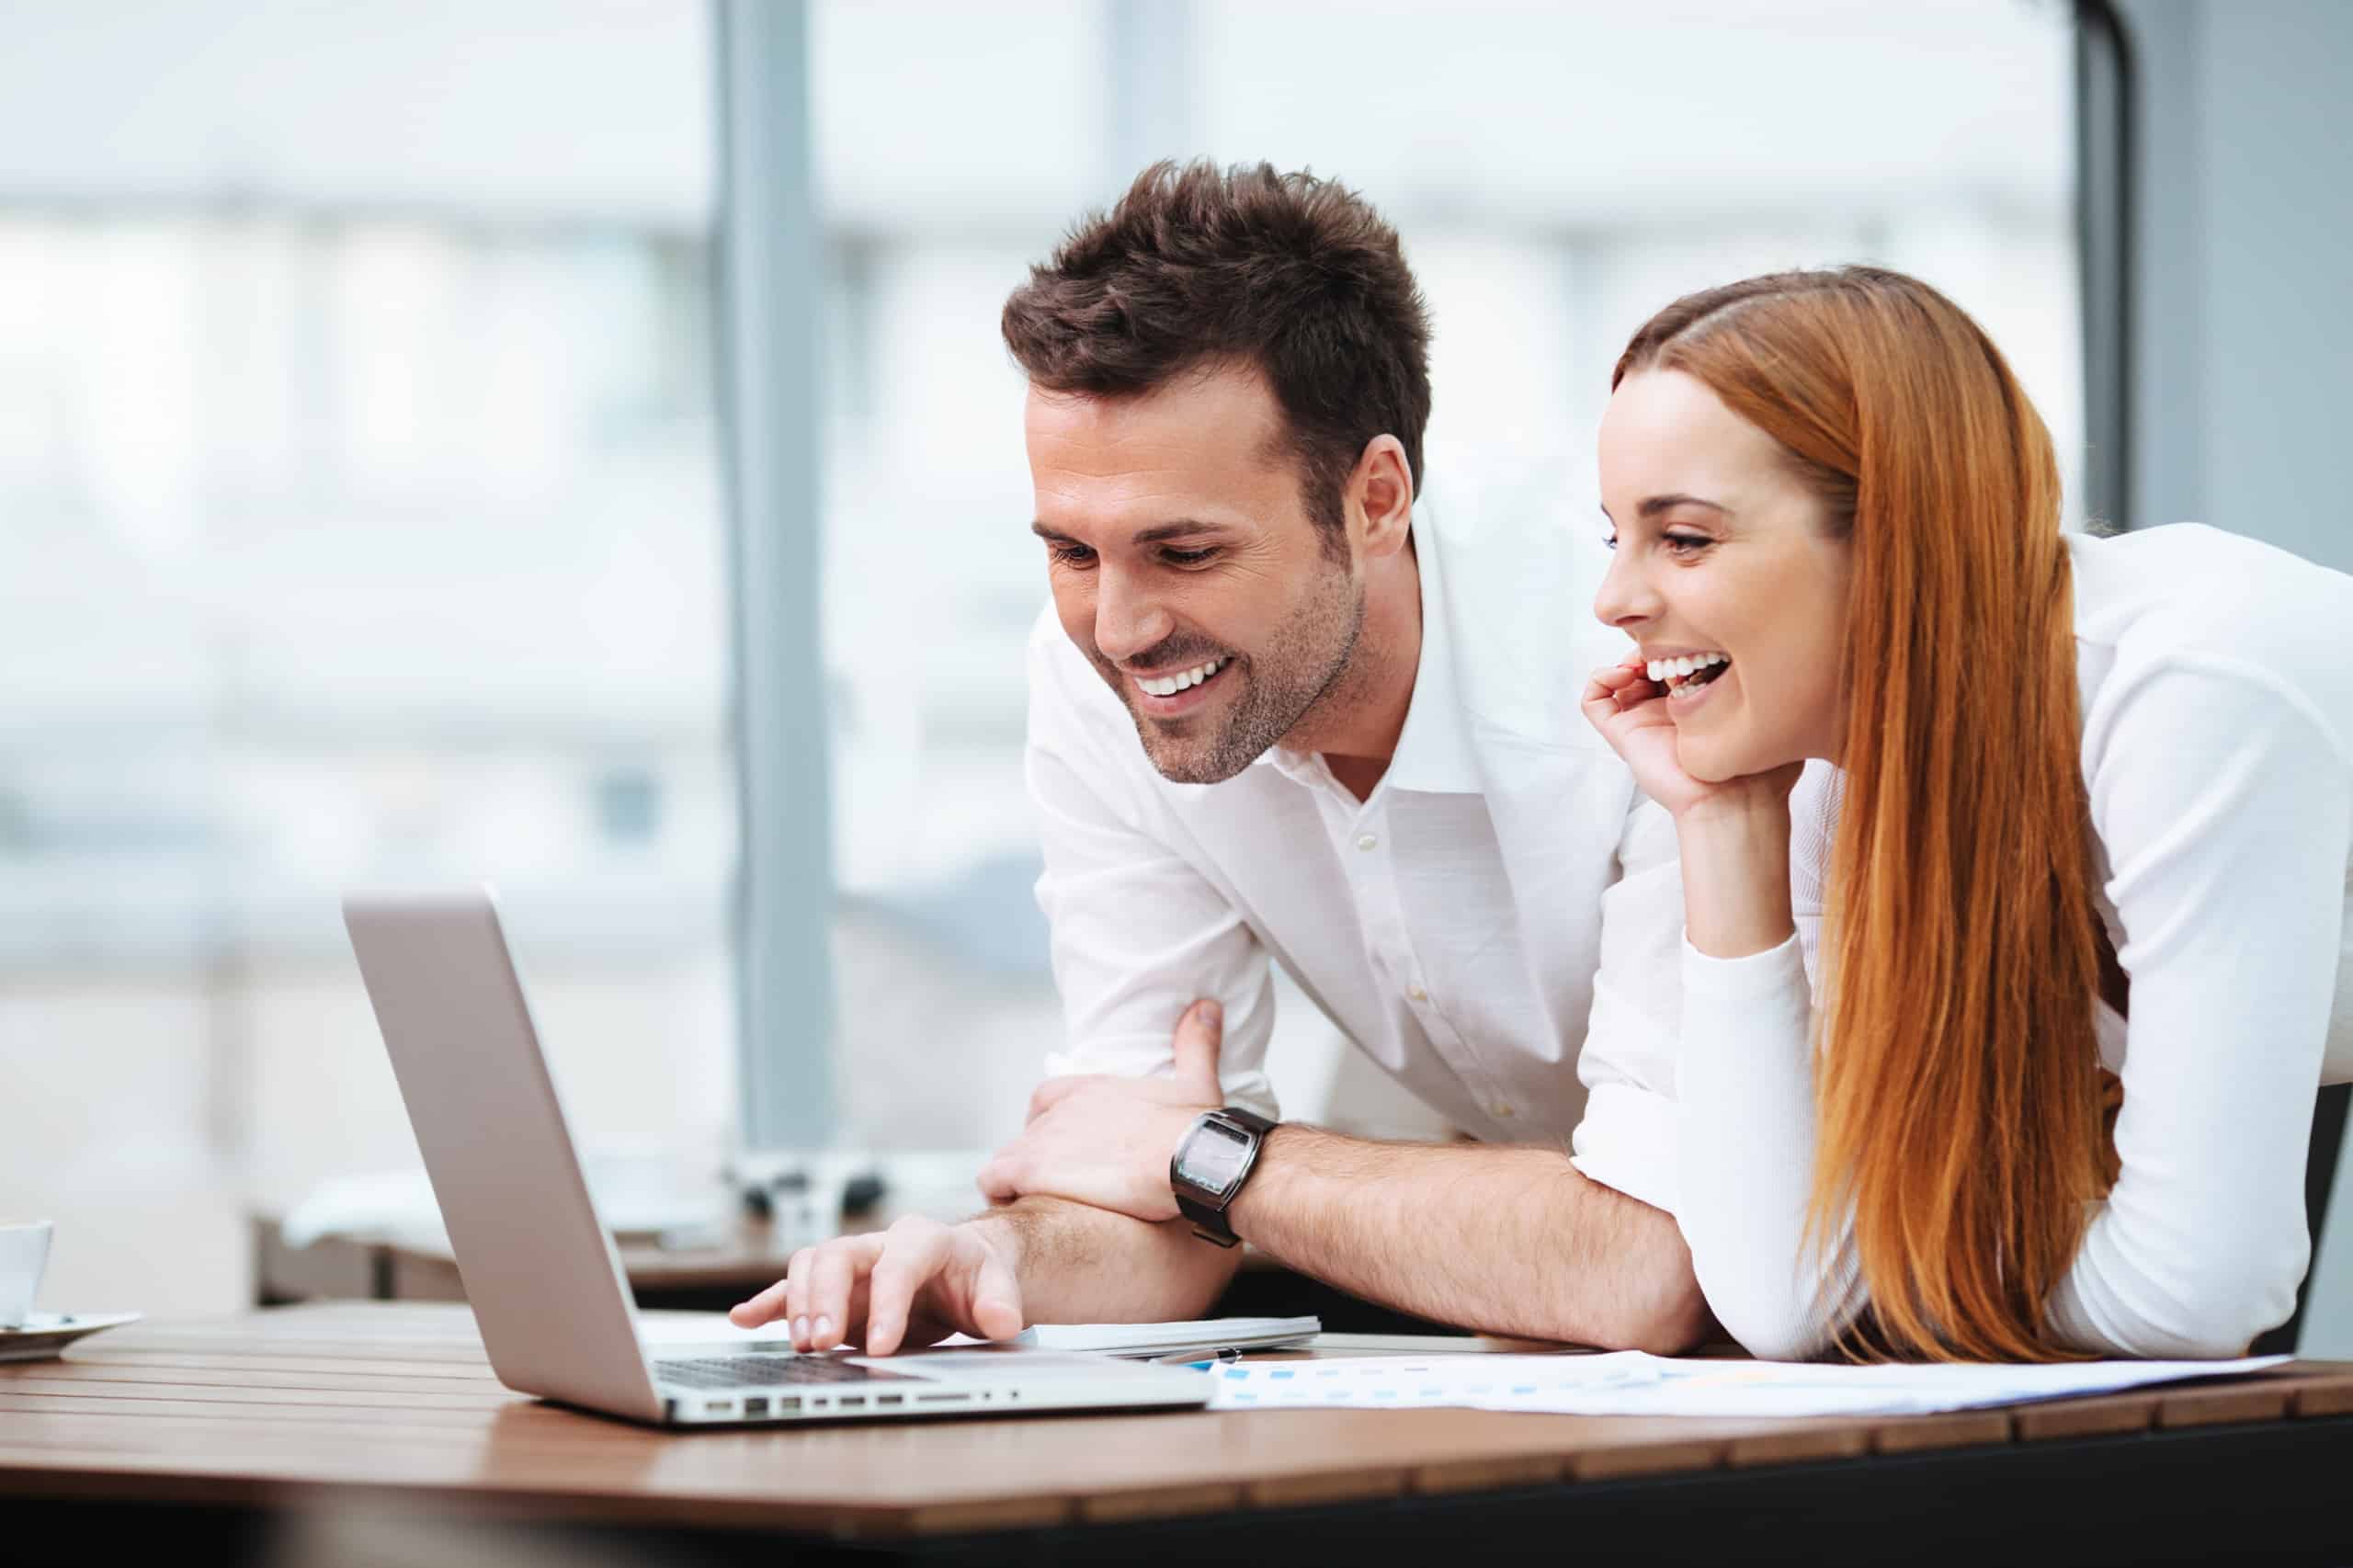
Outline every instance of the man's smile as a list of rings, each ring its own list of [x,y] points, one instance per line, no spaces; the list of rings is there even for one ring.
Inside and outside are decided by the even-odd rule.
[[[1125,674],[1139,710],[1156,718],[1172,718],[1191,711],[1209,700],[1209,689],[1233,660],[1231,654],[1222,655],[1188,666],[1151,675]]]

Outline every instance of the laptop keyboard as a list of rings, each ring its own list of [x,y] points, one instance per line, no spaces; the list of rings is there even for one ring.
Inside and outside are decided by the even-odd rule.
[[[657,1380],[693,1389],[722,1390],[808,1384],[863,1383],[871,1381],[924,1380],[829,1357],[813,1355],[715,1358],[655,1362],[653,1369]]]

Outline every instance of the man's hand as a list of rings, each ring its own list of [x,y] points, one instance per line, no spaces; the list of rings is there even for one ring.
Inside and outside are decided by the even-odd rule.
[[[993,1227],[985,1218],[951,1226],[909,1216],[882,1233],[843,1237],[793,1254],[785,1278],[730,1311],[731,1322],[745,1329],[785,1319],[795,1349],[819,1352],[854,1342],[874,1355],[890,1355],[904,1344],[927,1345],[959,1332],[987,1339],[1009,1338],[1025,1327],[1022,1296],[1009,1234]]]
[[[1200,1113],[1223,1104],[1217,1060],[1222,1040],[1222,1009],[1214,1000],[1194,1003],[1179,1020],[1174,1038],[1175,1071],[1172,1077],[1140,1079],[1089,1074],[1048,1080],[1033,1095],[1025,1131],[982,1168],[979,1187],[994,1202],[1032,1195],[1056,1196],[1149,1221],[1172,1221],[1178,1213],[1169,1182],[1168,1166],[1186,1131]]]

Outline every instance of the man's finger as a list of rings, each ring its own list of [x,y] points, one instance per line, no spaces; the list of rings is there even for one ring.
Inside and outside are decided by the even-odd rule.
[[[1038,1085],[1030,1098],[1026,1119],[1032,1121],[1075,1091],[1091,1084],[1103,1081],[1107,1075],[1099,1074],[1073,1074],[1048,1079]]]
[[[779,1313],[785,1319],[788,1331],[793,1335],[796,1349],[806,1348],[802,1343],[807,1332],[806,1309],[811,1272],[815,1252],[814,1246],[797,1249],[789,1260],[783,1286],[784,1296]]]
[[[1221,1004],[1211,998],[1195,1002],[1180,1018],[1174,1038],[1175,1080],[1187,1090],[1193,1104],[1222,1105],[1223,1097],[1219,1071],[1219,1056],[1222,1044],[1222,1016]]]
[[[904,1335],[914,1299],[937,1275],[945,1260],[948,1231],[937,1222],[910,1217],[893,1225],[870,1272],[864,1345],[869,1354],[884,1357],[896,1351]]]
[[[788,1286],[788,1279],[781,1279],[729,1310],[729,1318],[735,1326],[747,1329],[759,1327],[784,1314]]]
[[[978,1175],[977,1185],[982,1195],[992,1203],[1009,1201],[1021,1195],[1017,1176],[1018,1163],[1013,1156],[1011,1146],[994,1156],[983,1165]]]
[[[1018,1280],[1003,1258],[994,1250],[973,1241],[981,1255],[969,1284],[972,1326],[981,1337],[995,1340],[1007,1339],[1018,1334],[1027,1325]]]
[[[856,1286],[870,1269],[881,1250],[883,1236],[868,1234],[836,1240],[816,1249],[811,1265],[807,1300],[801,1309],[807,1318],[805,1336],[796,1315],[795,1336],[798,1349],[822,1351],[838,1346],[847,1338],[851,1299]]]

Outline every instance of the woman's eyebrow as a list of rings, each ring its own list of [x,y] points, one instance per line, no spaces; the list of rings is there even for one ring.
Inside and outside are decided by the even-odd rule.
[[[1679,506],[1693,506],[1703,507],[1729,517],[1730,509],[1717,503],[1686,494],[1677,493],[1647,497],[1638,505],[1638,515],[1644,518],[1649,518]]]

